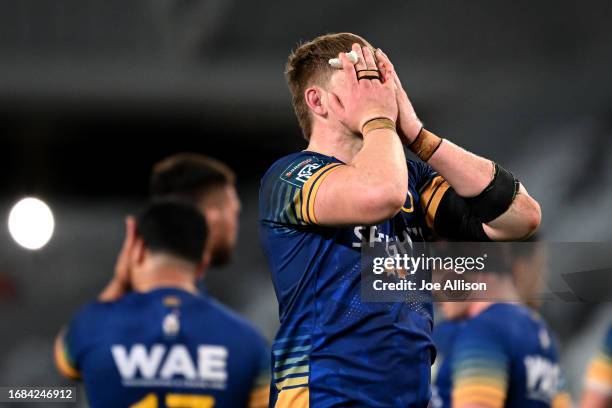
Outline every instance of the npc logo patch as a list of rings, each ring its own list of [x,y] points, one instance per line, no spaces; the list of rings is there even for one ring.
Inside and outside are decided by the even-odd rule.
[[[284,170],[280,176],[280,179],[294,186],[301,188],[310,178],[317,171],[324,166],[324,163],[313,157],[310,157],[297,163],[292,163]]]

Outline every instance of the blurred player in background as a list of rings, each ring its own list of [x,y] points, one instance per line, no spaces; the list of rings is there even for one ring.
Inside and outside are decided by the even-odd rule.
[[[601,349],[597,355],[593,360],[587,370],[585,382],[585,390],[582,397],[581,408],[612,408],[612,325],[610,325],[607,332]]]
[[[290,55],[286,71],[294,109],[308,145],[307,149],[281,158],[264,174],[260,191],[260,236],[271,270],[279,305],[281,326],[273,346],[273,381],[271,405],[278,407],[320,407],[343,406],[392,407],[426,407],[430,397],[430,365],[435,353],[431,340],[432,306],[430,302],[420,304],[395,302],[363,303],[360,297],[360,248],[380,242],[387,243],[391,247],[407,247],[413,241],[423,241],[432,233],[464,241],[525,239],[539,226],[540,208],[513,175],[497,164],[468,152],[424,129],[405,93],[390,61],[380,50],[375,51],[363,38],[349,33],[324,35],[300,46]],[[422,161],[406,161],[402,143],[406,144]],[[338,56],[343,69],[334,69],[327,61]],[[359,56],[354,66],[345,53],[352,49]]]
[[[512,252],[511,267],[512,275],[517,295],[522,303],[537,311],[541,302],[540,297],[546,271],[546,257],[544,249],[538,242],[537,233],[524,242],[511,244],[507,249]],[[432,367],[433,392],[432,403],[432,408],[442,408],[444,401],[450,401],[450,395],[439,396],[438,386],[449,393],[451,388],[449,383],[438,384],[438,381],[450,381],[449,375],[442,380],[438,378],[438,373],[452,347],[457,335],[465,323],[465,319],[456,319],[448,318],[442,313],[444,319],[436,324],[433,331],[433,340],[437,353],[435,363]],[[433,279],[437,282],[443,282],[445,274],[441,278],[436,272]],[[438,301],[443,302],[449,298],[439,298]]]
[[[512,276],[517,295],[521,302],[535,310],[539,309],[541,301],[540,297],[543,288],[546,264],[546,258],[543,247],[538,242],[537,234],[532,236],[523,243],[504,244],[512,254],[511,264]],[[433,340],[436,347],[436,361],[432,369],[432,377],[435,383],[438,370],[452,346],[459,331],[464,324],[464,319],[443,319],[435,325],[433,333]],[[444,277],[434,273],[434,281],[443,283]],[[444,293],[441,293],[442,297],[437,300],[443,302],[450,299],[444,297]],[[434,408],[441,405],[434,404]],[[436,389],[434,384],[432,389]]]
[[[155,165],[151,174],[150,191],[152,198],[176,198],[188,201],[199,208],[206,217],[209,233],[206,254],[213,266],[220,266],[228,264],[232,258],[237,238],[239,223],[240,203],[235,185],[235,175],[227,165],[213,158],[193,153],[180,153],[168,157]],[[128,237],[133,236],[134,222],[129,216],[126,221],[126,239],[116,264],[114,277],[101,294],[99,300],[115,300],[130,288],[127,254],[131,243]]]
[[[267,407],[269,366],[269,356],[265,341],[251,325],[208,297],[198,293],[195,283],[204,270],[203,249],[206,243],[207,227],[201,212],[190,204],[168,201],[160,201],[152,204],[138,215],[133,243],[127,256],[133,291],[112,302],[94,302],[80,310],[56,341],[56,363],[60,372],[70,378],[83,379],[91,407],[229,407]]]
[[[542,318],[533,310],[521,305],[529,303],[536,306],[537,293],[529,288],[521,292],[517,287],[517,278],[524,279],[525,270],[530,270],[536,282],[543,269],[543,253],[535,243],[515,243],[486,248],[490,260],[495,256],[496,261],[487,266],[491,270],[481,273],[471,273],[467,278],[487,283],[486,300],[468,301],[440,302],[443,313],[448,322],[434,328],[434,339],[439,352],[440,365],[437,371],[432,408],[535,408],[542,407],[565,408],[571,406],[570,396],[565,389],[565,380],[560,370],[558,350],[556,340]]]

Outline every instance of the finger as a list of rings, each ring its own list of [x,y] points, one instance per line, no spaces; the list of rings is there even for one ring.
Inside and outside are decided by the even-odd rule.
[[[371,69],[373,70],[377,69],[377,68],[374,56],[370,48],[366,46],[362,48],[362,50],[367,69]]]
[[[351,84],[356,84],[357,82],[357,78],[355,73],[355,69],[353,64],[348,58],[345,53],[340,53],[338,57],[342,63],[343,70],[347,78],[348,83]]]
[[[377,70],[377,67],[375,59],[373,54],[369,47],[363,47],[362,49],[367,68],[369,70]],[[372,83],[378,84],[380,83],[379,79],[371,79]]]
[[[329,99],[328,97],[329,102],[329,106],[332,113],[339,118],[344,118],[344,107],[342,103],[337,95],[333,93],[329,93]]]
[[[392,63],[391,62],[388,56],[380,49],[378,49],[379,52],[381,56],[385,61],[385,65],[387,66],[388,65],[387,69],[390,71],[390,74],[393,78],[395,83],[398,88],[402,89],[402,85],[398,75],[397,74]]]
[[[362,49],[362,48],[359,44],[355,43],[352,46],[352,50],[356,53],[358,57],[358,61],[355,65],[355,69],[358,71],[359,70],[367,69],[367,67]]]
[[[382,50],[383,49],[378,48],[376,51],[376,57],[378,61],[383,63],[387,66],[391,68],[393,68],[393,64],[392,63],[388,57]]]
[[[134,216],[128,216],[125,220],[126,229],[126,233],[122,247],[119,255],[116,262],[115,269],[115,274],[121,276],[125,276],[129,267],[129,260],[130,254],[134,245],[136,233],[136,224]]]
[[[389,82],[394,83],[395,80],[393,74],[393,67],[391,63],[384,57],[379,48],[375,51],[377,67],[381,74],[381,82],[385,83]]]
[[[390,72],[384,62],[378,61],[377,62],[377,67],[381,75],[381,82],[385,83],[390,81],[393,82],[394,80]]]
[[[126,240],[129,241],[130,245],[132,245],[135,240],[136,234],[136,221],[134,216],[127,216],[125,220],[126,224]]]

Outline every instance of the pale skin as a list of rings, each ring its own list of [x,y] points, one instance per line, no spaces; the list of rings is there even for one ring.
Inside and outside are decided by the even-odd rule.
[[[313,86],[305,90],[305,98],[311,111],[313,129],[307,150],[334,156],[348,164],[330,173],[319,188],[315,204],[315,212],[318,223],[324,225],[371,225],[390,218],[400,210],[406,197],[407,173],[402,144],[410,144],[416,137],[422,125],[390,61],[382,51],[376,50],[376,61],[368,48],[354,44],[352,49],[360,56],[354,68],[342,52],[339,57],[343,63],[343,69],[333,73],[325,87]],[[469,152],[446,139],[429,161],[430,165],[445,178],[460,196],[471,197],[478,195],[491,182],[494,172],[493,162]],[[515,200],[506,212],[482,227],[489,238],[496,241],[525,239],[536,231],[541,219],[540,207],[521,184]],[[359,132],[359,125],[371,118],[381,116],[396,120],[398,137],[391,131],[381,130],[362,137]],[[382,81],[356,80],[355,69],[378,67],[382,74]],[[398,114],[390,103],[387,85],[393,85],[394,96]],[[368,100],[362,100],[367,93]]]
[[[612,395],[607,395],[596,390],[587,388],[584,392],[583,396],[581,401],[580,408],[609,408],[612,404]]]
[[[343,52],[339,57],[343,64],[343,69],[333,74],[329,82],[328,90],[315,86],[306,90],[305,97],[314,117],[313,132],[308,149],[338,158],[348,164],[332,171],[320,188],[315,203],[315,212],[318,222],[323,225],[375,224],[393,216],[403,205],[407,192],[407,181],[406,161],[401,142],[394,131],[386,129],[374,130],[362,138],[359,133],[364,123],[372,118],[383,117],[396,121],[398,110],[393,83],[367,80],[357,81],[353,65]],[[352,48],[361,56],[356,68],[375,67],[373,55],[366,49],[364,54],[357,44]]]

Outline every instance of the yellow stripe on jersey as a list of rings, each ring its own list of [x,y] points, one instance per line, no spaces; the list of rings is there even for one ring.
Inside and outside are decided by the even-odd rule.
[[[506,396],[506,392],[500,388],[486,385],[469,385],[463,386],[455,387],[452,393],[452,406],[458,406],[469,403],[480,404],[490,408],[503,408],[504,403]]]
[[[263,386],[254,389],[250,395],[248,406],[250,408],[267,408],[269,403],[269,393],[270,389],[269,386]]]
[[[404,212],[408,213],[412,213],[414,210],[414,200],[412,195],[410,191],[408,191],[408,195],[410,200],[410,206],[408,207],[409,208],[402,206],[401,210]]]
[[[68,358],[64,342],[64,332],[62,331],[58,336],[55,341],[54,350],[54,354],[56,366],[59,372],[64,376],[71,379],[80,379],[81,376],[79,371],[73,367]]]
[[[289,375],[298,374],[308,373],[309,371],[309,366],[307,363],[306,365],[300,366],[296,366],[280,371],[275,372],[274,375],[274,379],[277,380]]]
[[[552,408],[571,408],[572,404],[571,399],[569,393],[565,392],[555,396],[552,402],[551,407]]]
[[[505,378],[497,376],[492,372],[490,377],[485,377],[481,375],[477,376],[471,376],[458,378],[455,382],[455,388],[459,388],[469,386],[483,386],[490,387],[502,390],[506,388],[507,383]]]
[[[592,362],[587,370],[586,385],[590,387],[598,390],[604,393],[612,395],[612,360],[602,353],[599,354]]]
[[[307,385],[309,380],[309,376],[307,374],[306,376],[294,377],[288,378],[282,381],[275,384],[277,388],[277,389],[282,390],[287,387],[290,387]]]
[[[301,210],[302,220],[309,224],[315,224],[317,223],[314,211],[314,205],[317,192],[323,181],[334,169],[342,165],[341,163],[332,163],[325,166],[313,173],[308,180],[303,186],[301,190],[301,196],[299,200],[301,200]]]
[[[214,397],[207,395],[176,394],[166,394],[165,402],[167,407],[190,407],[207,408],[211,408],[215,405],[215,401]]]
[[[309,389],[306,387],[301,387],[299,388],[294,388],[281,391],[278,396],[277,400],[274,406],[276,408],[309,408]]]
[[[449,183],[441,176],[436,176],[431,180],[429,184],[421,193],[421,203],[425,216],[426,222],[429,228],[433,228],[435,216],[439,205],[445,193],[450,187]]]

